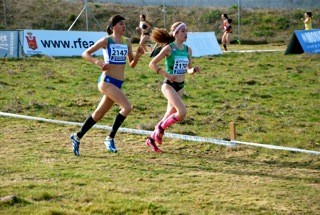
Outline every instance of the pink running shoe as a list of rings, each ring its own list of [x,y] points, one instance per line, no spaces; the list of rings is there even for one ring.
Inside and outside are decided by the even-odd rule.
[[[150,147],[152,150],[153,151],[157,153],[162,153],[162,150],[158,148],[155,142],[152,138],[148,138],[146,141],[146,145]]]
[[[153,138],[158,144],[162,144],[162,139],[164,134],[164,130],[160,125],[159,123],[158,125],[156,125],[155,129],[151,136],[151,138]]]

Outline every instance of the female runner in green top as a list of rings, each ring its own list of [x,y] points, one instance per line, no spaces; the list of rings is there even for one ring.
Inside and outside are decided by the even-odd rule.
[[[182,98],[185,76],[186,73],[193,74],[200,71],[200,67],[192,67],[192,49],[184,44],[187,39],[187,27],[185,23],[181,22],[172,24],[170,33],[163,29],[159,29],[157,28],[153,30],[151,37],[155,42],[164,46],[160,53],[155,56],[149,64],[150,68],[165,78],[161,90],[168,102],[166,113],[162,119],[155,127],[155,129],[150,137],[146,140],[146,144],[154,151],[158,153],[163,152],[158,147],[156,143],[161,144],[165,129],[175,123],[183,119],[187,113],[186,107],[182,101],[181,96]],[[158,63],[165,58],[166,68],[164,69],[159,67]]]

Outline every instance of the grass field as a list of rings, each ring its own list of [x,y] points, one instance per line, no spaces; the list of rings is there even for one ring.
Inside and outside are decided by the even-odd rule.
[[[159,155],[152,152],[144,144],[146,136],[123,133],[118,133],[116,138],[119,154],[108,154],[102,142],[108,132],[100,129],[92,129],[82,140],[80,157],[74,157],[68,136],[79,128],[75,126],[45,123],[4,117],[0,117],[0,198],[0,214],[320,214],[320,156],[244,146],[226,147],[205,143],[197,143],[166,138],[162,147],[164,153]],[[260,53],[226,53],[222,55],[194,59],[194,65],[202,66],[202,72],[196,76],[187,76],[184,98],[188,111],[186,119],[170,128],[168,132],[217,138],[229,138],[229,122],[236,121],[238,140],[320,151],[320,55],[285,55],[281,52],[265,52]],[[67,121],[82,122],[95,108],[101,96],[95,85],[100,72],[96,67],[79,58],[63,58],[33,57],[28,59],[0,61],[0,111]],[[151,130],[165,111],[165,101],[160,92],[161,78],[147,68],[150,57],[143,56],[140,63],[134,70],[127,68],[124,90],[134,108],[122,127]],[[119,109],[115,106],[99,124],[110,125]],[[239,46],[229,47],[237,51]]]

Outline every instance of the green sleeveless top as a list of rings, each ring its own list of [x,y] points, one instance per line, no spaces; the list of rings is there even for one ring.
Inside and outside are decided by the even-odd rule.
[[[179,75],[184,74],[186,73],[188,64],[189,64],[189,59],[188,46],[187,46],[183,44],[183,48],[182,50],[178,49],[174,43],[173,42],[169,44],[172,50],[170,56],[166,57],[165,61],[166,67],[166,72],[169,74]]]

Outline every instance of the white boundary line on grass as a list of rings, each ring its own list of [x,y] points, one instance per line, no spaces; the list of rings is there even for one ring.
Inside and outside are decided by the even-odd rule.
[[[223,53],[249,53],[264,52],[285,52],[285,50],[277,49],[275,50],[235,50],[227,51],[223,51]]]
[[[311,154],[320,155],[320,151],[315,151],[296,148],[286,147],[279,146],[266,144],[256,143],[245,142],[236,140],[230,141],[219,139],[209,138],[196,136],[176,134],[174,133],[165,133],[165,136],[170,138],[198,142],[215,143],[213,144],[228,146],[235,146],[236,144],[240,144],[252,146],[261,147],[272,149],[284,150],[288,151],[306,153]],[[6,117],[20,118],[23,119],[33,120],[52,123],[59,124],[73,125],[82,126],[83,123],[72,122],[66,121],[56,120],[30,116],[15,114],[10,113],[0,112],[0,115]],[[120,132],[130,133],[142,135],[151,135],[152,131],[143,130],[127,128],[119,128]],[[111,130],[111,126],[100,125],[96,125],[93,127],[106,130]]]

